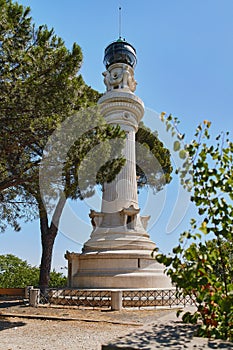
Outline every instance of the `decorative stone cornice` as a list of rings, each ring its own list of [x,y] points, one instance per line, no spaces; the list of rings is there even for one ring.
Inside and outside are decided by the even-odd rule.
[[[127,125],[133,127],[137,132],[138,125],[144,114],[144,105],[140,98],[133,94],[128,92],[111,91],[102,96],[98,102],[100,109],[101,113],[108,123],[117,124],[121,124]]]
[[[105,92],[100,99],[99,98],[98,104],[101,104],[105,102],[114,101],[122,101],[127,100],[132,103],[132,102],[140,104],[143,111],[144,113],[144,104],[142,100],[137,96],[131,92],[127,91],[124,91],[122,88],[121,90],[117,90],[109,91]]]

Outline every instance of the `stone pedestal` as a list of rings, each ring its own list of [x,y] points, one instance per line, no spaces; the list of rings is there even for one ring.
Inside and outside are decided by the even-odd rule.
[[[122,307],[122,291],[117,290],[115,291],[111,291],[111,310],[114,311],[121,311]]]
[[[40,293],[40,289],[36,289],[32,288],[31,290],[30,288],[29,295],[29,302],[30,306],[35,307],[37,307],[39,305]]]
[[[155,261],[150,255],[148,251],[119,251],[109,252],[108,251],[100,253],[94,252],[82,254],[74,253],[66,253],[66,257],[73,268],[69,270],[69,287],[73,288],[92,289],[118,289],[163,288],[170,288],[171,284],[170,279],[163,273],[164,266]]]

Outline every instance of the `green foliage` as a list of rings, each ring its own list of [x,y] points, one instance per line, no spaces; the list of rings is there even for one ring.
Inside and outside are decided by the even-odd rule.
[[[152,188],[154,192],[160,191],[166,184],[170,182],[172,178],[171,175],[172,172],[171,157],[170,153],[168,149],[164,147],[163,143],[160,141],[156,132],[153,132],[142,123],[139,124],[139,128],[136,134],[136,169],[138,188],[140,189],[146,185]]]
[[[56,288],[60,287],[60,288],[68,286],[67,285],[67,277],[64,276],[61,272],[57,272],[53,269],[50,273],[50,277],[49,286],[51,288]]]
[[[0,255],[0,287],[3,288],[18,288],[16,287],[22,288],[30,285],[37,286],[39,277],[39,269],[35,267],[30,266],[26,261],[24,261],[17,257],[11,254],[5,255]]]
[[[184,152],[188,155],[183,167],[177,171],[181,178],[181,182],[185,188],[192,191],[191,201],[197,206],[201,222],[199,223],[193,218],[190,223],[191,228],[180,236],[180,244],[174,248],[171,255],[158,254],[155,259],[165,265],[167,273],[177,288],[178,293],[191,296],[196,306],[196,311],[192,313],[188,312],[183,315],[184,322],[199,323],[199,335],[202,336],[233,340],[233,217],[233,143],[223,133],[212,142],[209,132],[210,122],[204,121],[203,125],[199,125],[196,131],[194,139],[187,145],[183,147]],[[170,115],[166,123],[171,123],[170,131],[174,126],[174,121]],[[181,148],[181,142],[178,148],[177,143],[174,148],[178,153]]]
[[[67,49],[62,39],[56,36],[53,30],[49,30],[45,25],[35,28],[30,15],[30,9],[8,0],[0,0],[0,87],[1,91],[0,104],[0,125],[1,129],[0,144],[0,230],[4,230],[7,224],[11,224],[16,231],[20,229],[18,222],[22,218],[29,219],[39,216],[42,240],[41,280],[40,284],[48,286],[52,254],[52,249],[57,232],[60,218],[67,198],[77,199],[92,195],[96,181],[96,174],[92,176],[94,170],[98,169],[98,160],[101,154],[111,154],[111,143],[103,141],[116,138],[124,138],[124,134],[119,128],[106,125],[96,109],[87,109],[94,106],[101,95],[85,84],[81,76],[77,74],[82,62],[82,53],[80,48],[75,42],[71,50]],[[98,172],[98,182],[107,181],[118,172],[123,161],[120,157],[116,157],[110,173],[104,166]],[[91,161],[86,160],[86,155],[93,149],[98,156]],[[86,171],[84,180],[80,185],[79,176],[81,170]],[[47,146],[51,137],[53,141],[50,149]],[[95,147],[103,143],[98,152]],[[52,218],[50,223],[48,218],[50,214]]]
[[[33,181],[40,162],[44,147],[49,137],[57,127],[67,116],[81,108],[94,104],[99,99],[99,94],[86,85],[81,76],[77,74],[82,62],[82,53],[80,47],[75,43],[71,51],[66,48],[63,41],[44,25],[36,29],[30,16],[30,9],[9,0],[0,0],[0,88],[1,92],[0,101],[0,126],[1,130],[0,139],[0,212],[1,221],[0,229],[4,230],[6,226],[3,221],[11,225],[17,230],[19,229],[18,220],[23,217],[29,219],[34,217],[36,203],[33,196],[25,192],[23,184]]]
[[[39,276],[40,270],[38,267],[32,266],[26,262],[17,257],[11,254],[5,255],[0,255],[0,288],[23,288],[27,286],[32,286],[37,287],[39,282]],[[67,281],[66,277],[62,275],[62,273],[57,272],[53,270],[50,277],[50,287],[65,287]]]
[[[122,146],[124,146],[125,132],[121,130],[119,126],[113,127],[106,124],[98,113],[98,109],[92,109],[92,114],[94,110],[94,122],[92,116],[88,120],[88,115],[86,112],[83,119],[80,115],[79,118],[79,122],[76,127],[80,128],[80,122],[86,127],[90,123],[90,129],[82,134],[78,139],[73,130],[72,132],[74,136],[75,141],[72,146],[68,151],[63,170],[63,177],[64,191],[67,198],[78,199],[82,199],[93,194],[96,184],[102,184],[105,182],[111,182],[119,172],[125,163],[125,159],[121,155]],[[55,161],[52,153],[52,163]],[[92,127],[98,122],[98,126]]]

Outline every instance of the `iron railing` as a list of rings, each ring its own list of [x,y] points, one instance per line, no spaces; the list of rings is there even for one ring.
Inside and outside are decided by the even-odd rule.
[[[44,304],[46,303],[56,305],[60,305],[90,307],[107,307],[107,308],[111,306],[111,290],[89,290],[67,289],[56,289],[48,289],[45,293],[40,295],[40,302]]]
[[[190,305],[194,304],[194,300],[189,296],[178,296],[176,289],[157,289],[153,290],[123,290],[122,301],[123,307],[148,307],[169,306],[169,307],[176,306],[183,306]]]
[[[52,288],[46,290],[45,294],[40,294],[40,304],[46,304],[70,306],[101,308],[111,308],[111,290],[96,290],[88,289],[90,290],[78,289],[60,289]],[[124,308],[131,307],[136,307],[140,308],[145,307],[169,307],[193,305],[195,301],[189,296],[179,295],[175,288],[173,289],[159,289],[137,290],[122,290],[122,305]]]

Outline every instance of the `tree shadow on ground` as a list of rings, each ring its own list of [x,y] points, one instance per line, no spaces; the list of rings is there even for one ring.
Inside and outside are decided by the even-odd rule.
[[[149,326],[147,330],[143,329],[143,330],[134,332],[122,337],[115,339],[115,341],[107,345],[102,345],[102,350],[112,350],[117,349],[132,350],[141,349],[145,350],[158,349],[172,349],[176,350],[191,349],[199,350],[206,349],[227,349],[232,350],[232,344],[224,342],[214,341],[209,341],[206,339],[203,341],[195,341],[194,337],[197,327],[192,325],[183,324],[179,322],[169,322],[171,323],[166,325],[160,324]]]
[[[6,330],[7,329],[20,327],[26,325],[26,323],[22,322],[12,322],[5,318],[0,318],[0,331]]]

